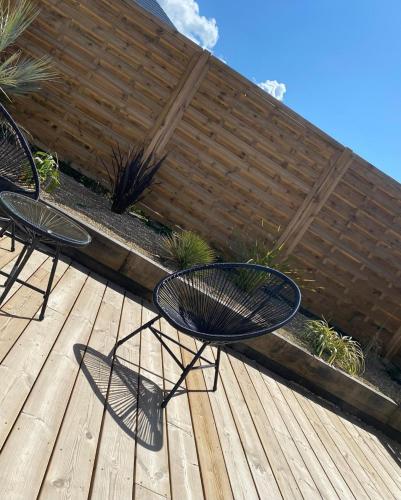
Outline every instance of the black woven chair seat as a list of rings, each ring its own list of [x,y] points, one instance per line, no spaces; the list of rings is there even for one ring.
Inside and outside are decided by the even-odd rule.
[[[38,199],[40,190],[39,176],[28,144],[23,134],[4,106],[0,103],[0,191],[10,191],[22,194]]]
[[[160,313],[175,328],[201,340],[213,343],[223,343],[240,341],[265,334],[281,327],[293,318],[300,305],[300,292],[296,284],[282,273],[265,267],[251,264],[213,264],[205,266],[201,266],[173,274],[161,281],[154,291],[154,302]]]

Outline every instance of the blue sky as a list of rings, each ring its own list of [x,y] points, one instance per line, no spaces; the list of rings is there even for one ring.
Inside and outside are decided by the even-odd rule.
[[[401,0],[283,0],[279,1],[257,0],[159,0],[178,28],[223,59],[232,67],[256,83],[271,81],[265,86],[291,108],[401,183]]]

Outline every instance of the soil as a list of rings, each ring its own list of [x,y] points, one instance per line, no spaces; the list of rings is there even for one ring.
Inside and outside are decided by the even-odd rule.
[[[42,197],[81,220],[85,221],[117,240],[134,249],[146,254],[168,266],[168,263],[163,253],[162,240],[163,227],[135,213],[126,213],[121,215],[114,213],[110,210],[111,201],[106,196],[92,191],[68,175],[61,173],[61,187],[57,189],[51,194],[43,193]],[[375,353],[371,353],[366,360],[366,368],[360,380],[394,400],[397,404],[401,404],[401,384],[390,377],[388,371],[389,367],[383,359]],[[282,335],[297,344],[310,351],[308,347],[302,340],[299,335],[309,317],[300,312],[295,317],[285,328],[280,330]],[[173,268],[171,264],[167,267]]]

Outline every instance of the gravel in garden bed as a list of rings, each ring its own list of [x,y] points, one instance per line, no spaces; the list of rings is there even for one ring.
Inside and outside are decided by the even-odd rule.
[[[41,196],[46,200],[66,211],[72,216],[82,220],[102,231],[111,237],[123,243],[129,247],[159,259],[162,249],[160,243],[161,237],[160,233],[145,223],[140,217],[133,214],[126,213],[121,215],[114,213],[110,210],[111,203],[107,196],[94,192],[78,182],[70,176],[60,173],[61,186],[51,194],[42,192]]]

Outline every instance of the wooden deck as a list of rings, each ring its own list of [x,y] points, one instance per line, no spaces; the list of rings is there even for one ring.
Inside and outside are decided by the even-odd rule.
[[[152,335],[145,331],[121,347],[114,362],[110,354],[116,342],[154,314],[148,304],[65,259],[58,267],[55,285],[44,322],[38,322],[36,317],[42,297],[26,287],[14,286],[0,313],[0,499],[69,498],[75,500],[83,498],[124,500],[133,498],[214,499],[220,498],[353,499],[401,499],[401,455],[399,446],[308,393],[292,386],[254,363],[223,352],[218,392],[203,392],[212,382],[213,370],[193,371],[180,394],[172,399],[164,413],[158,407],[163,393],[178,377],[179,369]],[[25,278],[36,284],[46,283],[51,263],[45,256],[35,253],[25,271]],[[0,267],[9,269],[15,256],[8,251],[8,241],[1,240]],[[180,340],[189,347],[195,347],[192,340],[180,334]],[[188,360],[187,352],[175,347],[176,354]],[[171,327],[162,322],[161,328],[178,337]]]

